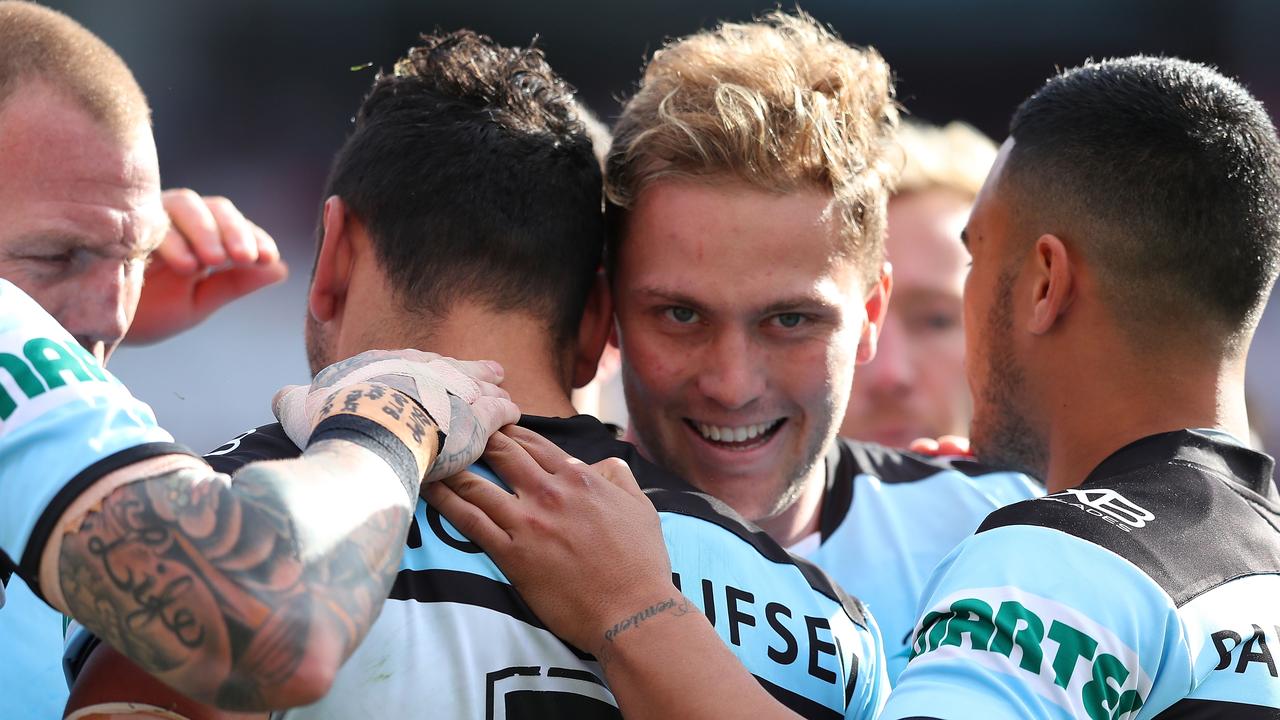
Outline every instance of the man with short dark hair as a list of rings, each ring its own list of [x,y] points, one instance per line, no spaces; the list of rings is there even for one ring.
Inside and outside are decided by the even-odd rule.
[[[1280,717],[1280,690],[1273,651],[1280,646],[1280,498],[1272,481],[1273,459],[1248,449],[1243,380],[1248,345],[1280,266],[1280,142],[1263,106],[1240,85],[1205,66],[1174,59],[1136,57],[1083,65],[1053,78],[1021,106],[964,233],[973,261],[965,295],[968,365],[975,404],[973,447],[983,460],[1019,466],[1046,478],[1051,495],[999,509],[934,572],[915,635],[911,660],[886,710],[887,717],[1004,718]]]
[[[604,665],[624,663],[632,627],[659,619],[678,618],[686,636],[710,640],[721,658],[748,667],[736,694],[768,701],[771,695],[807,717],[874,718],[886,688],[879,634],[860,604],[728,509],[645,461],[606,426],[573,410],[569,391],[590,381],[610,329],[610,306],[598,268],[604,243],[600,169],[571,90],[537,50],[504,47],[468,30],[427,36],[387,73],[379,73],[337,158],[327,187],[320,245],[309,297],[308,352],[314,368],[372,347],[414,346],[459,356],[495,358],[505,369],[503,386],[525,413],[518,426],[493,436],[488,457],[492,471],[534,467],[601,484],[629,465],[649,494],[617,489],[601,511],[640,507],[650,512],[648,530],[660,531],[651,510],[658,508],[669,551],[635,557],[625,545],[605,547],[617,564],[675,579],[686,592],[632,593],[626,582],[610,587],[619,603],[601,603],[593,610],[615,628],[609,637],[555,634],[527,607],[487,555],[432,507],[419,501],[395,582],[371,633],[320,702],[285,712],[284,718],[359,717],[375,706],[386,715],[460,718],[632,716],[648,700],[643,684],[603,683]],[[125,680],[118,660],[105,648],[95,651],[73,693],[72,703],[134,701],[208,714],[138,676]],[[305,439],[284,424],[262,427],[210,455],[210,464],[228,473],[249,461],[295,457]],[[505,495],[483,467],[468,480]]]

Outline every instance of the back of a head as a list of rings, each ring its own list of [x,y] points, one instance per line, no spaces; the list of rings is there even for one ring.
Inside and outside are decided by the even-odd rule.
[[[752,23],[729,23],[669,43],[649,61],[636,94],[628,101],[614,128],[614,138],[607,164],[607,195],[614,218],[621,217],[647,184],[666,178],[703,179],[728,177],[767,192],[782,193],[815,188],[832,192],[845,221],[846,253],[877,272],[882,258],[887,194],[898,165],[891,147],[898,115],[889,67],[874,50],[851,47],[808,15],[775,11]]]
[[[603,247],[602,175],[570,88],[549,66],[539,50],[503,47],[469,30],[425,36],[389,73],[379,73],[355,118],[354,129],[335,160],[325,196],[339,195],[370,232],[379,260],[403,309],[439,316],[456,300],[474,300],[499,311],[525,311],[545,320],[560,347],[573,340]]]
[[[1094,270],[1116,320],[1138,347],[1152,349],[1190,337],[1208,341],[1231,357],[1244,353],[1280,266],[1280,149],[1275,130],[1263,106],[1236,82],[1203,65],[1169,58],[1134,57],[1087,64],[1054,77],[1018,109],[1011,123],[1012,146],[1002,181],[1016,208],[1013,222],[1028,242],[1042,233],[1055,233],[1077,244]]]
[[[962,196],[971,202],[976,198],[999,150],[994,142],[972,126],[960,121],[953,121],[944,126],[935,126],[913,121],[903,123],[898,132],[896,142],[902,153],[902,169],[895,188],[895,196],[937,189],[947,190]]]
[[[66,15],[35,4],[18,0],[4,0],[0,5],[0,106],[26,82],[40,81],[61,89],[75,99],[94,119],[121,136],[132,131],[141,123],[149,123],[149,108],[141,90],[125,63],[111,48],[90,32]]]

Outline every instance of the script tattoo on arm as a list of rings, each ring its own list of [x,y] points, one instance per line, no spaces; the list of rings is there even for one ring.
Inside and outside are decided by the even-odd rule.
[[[280,487],[281,464],[248,465],[232,479],[209,469],[188,468],[134,482],[112,492],[63,540],[59,566],[60,584],[70,611],[82,624],[150,672],[197,699],[230,710],[259,710],[315,700],[298,689],[299,677],[308,673],[307,661],[345,659],[368,630],[384,602],[398,565],[411,513],[406,507],[388,506],[371,513],[342,536],[336,531],[305,548],[299,532]]]
[[[620,620],[604,632],[605,641],[597,655],[597,659],[602,667],[606,667],[611,661],[613,645],[619,636],[626,632],[637,628],[642,624],[649,620],[665,614],[674,617],[683,616],[695,610],[688,598],[682,596],[667,599],[647,607]]]

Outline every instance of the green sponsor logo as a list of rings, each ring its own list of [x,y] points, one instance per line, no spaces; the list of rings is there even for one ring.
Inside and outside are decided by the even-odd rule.
[[[1098,653],[1099,641],[1088,634],[1056,619],[1049,622],[1021,603],[1013,600],[1003,601],[995,611],[989,603],[977,598],[966,598],[954,601],[946,612],[930,612],[924,618],[915,636],[911,658],[948,646],[968,647],[974,650],[999,654],[1011,659],[1014,646],[1022,649],[1018,669],[1040,677],[1046,660],[1052,672],[1054,684],[1068,689],[1080,659],[1088,663],[1090,678],[1081,688],[1080,703],[1092,720],[1116,720],[1138,710],[1143,704],[1143,699],[1136,690],[1117,691],[1132,673],[1119,658],[1107,653]],[[1054,641],[1046,647],[1045,638]],[[1053,654],[1046,658],[1046,648]]]
[[[22,354],[0,353],[0,371],[7,373],[22,394],[15,398],[4,386],[0,384],[0,421],[6,420],[16,411],[19,402],[35,398],[47,391],[66,385],[70,382],[107,382],[107,377],[93,356],[75,343],[61,343],[48,338],[39,337],[28,340],[23,346]]]

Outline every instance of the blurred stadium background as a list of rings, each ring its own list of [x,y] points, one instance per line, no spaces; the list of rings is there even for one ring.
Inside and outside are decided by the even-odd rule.
[[[291,280],[226,308],[195,330],[153,347],[123,349],[111,367],[182,441],[203,452],[246,429],[272,420],[268,401],[279,386],[308,380],[301,330],[322,185],[332,156],[376,67],[388,67],[422,30],[470,27],[511,45],[536,42],[595,112],[609,122],[638,77],[642,59],[670,38],[728,19],[748,19],[773,3],[724,0],[651,0],[640,2],[477,0],[416,1],[250,0],[59,0],[46,3],[69,14],[103,38],[125,58],[152,102],[164,185],[228,196],[277,239],[291,267]],[[1277,117],[1280,106],[1280,3],[1264,0],[811,0],[801,5],[852,43],[877,47],[896,71],[900,101],[914,117],[935,122],[965,119],[1000,141],[1014,106],[1055,70],[1092,58],[1138,53],[1169,54],[1214,64],[1243,80]],[[1259,430],[1273,455],[1280,448],[1280,302],[1273,301],[1250,359],[1250,387]]]

